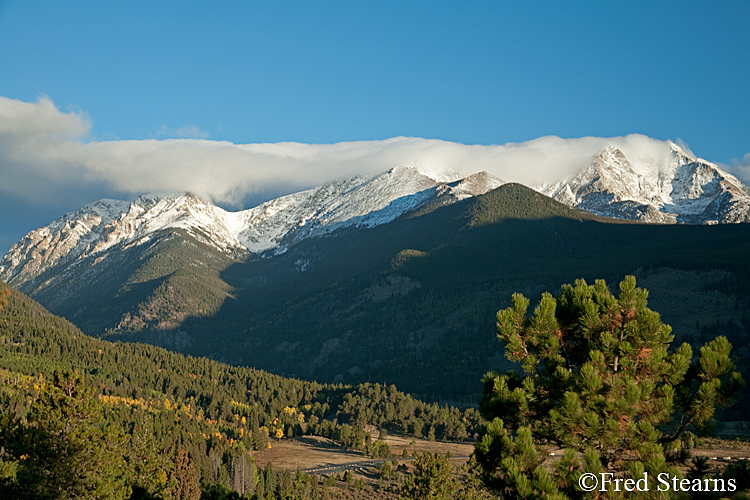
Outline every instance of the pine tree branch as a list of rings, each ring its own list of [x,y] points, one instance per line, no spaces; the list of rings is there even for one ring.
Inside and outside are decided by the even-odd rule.
[[[698,412],[696,412],[687,420],[676,430],[674,434],[667,438],[661,437],[657,442],[660,444],[670,443],[676,440],[684,431],[688,425],[692,424]]]

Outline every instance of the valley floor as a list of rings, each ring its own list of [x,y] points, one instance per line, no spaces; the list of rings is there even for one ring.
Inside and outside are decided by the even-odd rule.
[[[315,436],[304,436],[271,443],[271,449],[254,452],[256,466],[263,468],[267,462],[271,462],[276,470],[293,470],[300,469],[304,471],[333,466],[350,466],[354,470],[363,468],[362,463],[371,462],[373,467],[378,467],[383,460],[370,459],[362,451],[341,446],[326,438]],[[399,436],[388,436],[384,439],[391,452],[402,463],[410,462],[415,453],[436,452],[443,454],[451,453],[451,464],[456,467],[464,465],[475,448],[470,442],[455,442],[431,441]],[[409,454],[409,459],[401,458],[404,448]],[[324,472],[318,472],[322,475],[329,475]]]

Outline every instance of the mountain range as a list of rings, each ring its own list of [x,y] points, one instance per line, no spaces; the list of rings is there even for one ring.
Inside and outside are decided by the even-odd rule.
[[[0,278],[15,286],[38,277],[44,270],[99,254],[114,246],[141,245],[149,241],[150,235],[164,229],[184,228],[206,243],[228,253],[243,252],[280,254],[293,244],[307,237],[324,235],[346,227],[371,227],[389,222],[404,213],[437,200],[447,203],[484,193],[503,184],[501,180],[483,171],[461,180],[457,174],[442,174],[435,179],[413,167],[396,167],[371,179],[359,177],[329,182],[320,187],[281,197],[244,211],[229,212],[187,193],[165,196],[143,195],[131,202],[105,199],[83,206],[76,212],[68,213],[48,225],[30,232],[6,254],[0,264]]]
[[[248,210],[230,212],[186,193],[164,196],[144,194],[132,202],[103,199],[87,205],[29,233],[0,260],[0,279],[16,285],[32,280],[47,268],[99,253],[115,245],[148,241],[148,235],[165,228],[184,228],[203,236],[204,241],[226,252],[283,253],[292,245],[308,237],[325,235],[346,227],[370,227],[389,222],[401,215],[438,199],[447,203],[482,194],[503,184],[502,180],[483,171],[463,179],[451,172],[429,173],[415,167],[399,166],[371,179],[360,177],[332,181],[322,186],[268,201]],[[533,188],[560,202],[601,216],[655,223],[717,224],[750,221],[750,188],[712,163],[691,157],[670,141],[671,155],[668,164],[652,162],[637,170],[619,149],[609,145],[572,176]]]
[[[502,348],[493,336],[494,314],[518,290],[533,298],[578,278],[605,278],[612,284],[626,274],[663,277],[651,286],[663,300],[663,313],[678,323],[683,336],[695,334],[696,322],[741,320],[731,309],[747,300],[748,271],[744,261],[750,246],[750,225],[726,223],[748,221],[750,191],[738,180],[707,161],[691,158],[674,144],[668,165],[632,163],[616,147],[605,148],[571,177],[532,189],[481,172],[465,178],[448,172],[436,174],[422,167],[399,166],[372,178],[354,177],[272,200],[248,210],[231,212],[191,195],[142,195],[132,202],[101,199],[28,234],[0,260],[0,278],[76,324],[87,333],[114,340],[141,341],[200,356],[328,382],[385,381],[422,396],[439,399],[478,394],[481,373],[502,363]],[[687,299],[671,300],[684,272],[701,273]],[[728,306],[715,305],[710,312],[699,307],[707,287],[718,290]],[[726,280],[734,280],[731,295],[726,289]]]

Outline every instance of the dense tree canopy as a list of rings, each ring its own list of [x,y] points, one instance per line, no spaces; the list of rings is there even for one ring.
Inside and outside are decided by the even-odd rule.
[[[275,472],[262,472],[255,466],[252,450],[266,449],[272,436],[292,437],[304,433],[320,435],[373,454],[388,454],[382,445],[373,445],[365,429],[369,424],[417,437],[429,435],[439,439],[463,439],[477,431],[482,419],[477,411],[425,403],[397,390],[396,386],[366,383],[354,387],[291,379],[244,367],[234,367],[204,358],[188,357],[148,345],[113,343],[88,337],[70,323],[45,311],[40,305],[0,284],[0,299],[7,297],[6,307],[0,309],[0,498],[63,498],[68,495],[120,498],[194,499],[202,493],[216,499],[239,495],[275,498],[278,494]],[[289,483],[300,490],[299,498],[310,498],[303,491],[320,487],[316,479],[304,477]]]
[[[504,492],[508,498],[576,498],[582,495],[577,483],[582,473],[610,473],[617,477],[641,478],[645,472],[653,477],[662,472],[679,477],[679,471],[668,463],[668,451],[687,445],[685,438],[711,424],[715,408],[730,404],[744,383],[730,359],[730,343],[720,336],[702,347],[696,358],[687,343],[671,351],[672,329],[661,322],[659,314],[647,308],[647,291],[636,287],[635,278],[630,275],[622,281],[616,298],[601,279],[591,286],[582,280],[563,286],[557,298],[546,292],[530,318],[527,314],[530,301],[518,293],[513,296],[512,306],[497,313],[498,336],[505,344],[507,358],[521,365],[523,373],[489,373],[484,377],[485,395],[480,408],[489,422],[475,449],[486,483]],[[564,448],[564,456],[554,461],[554,469],[545,466],[551,448]],[[642,495],[655,494],[656,487]]]

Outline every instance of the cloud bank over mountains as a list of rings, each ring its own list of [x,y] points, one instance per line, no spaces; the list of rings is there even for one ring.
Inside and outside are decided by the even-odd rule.
[[[611,138],[589,137],[570,139],[548,136],[521,143],[498,145],[468,145],[438,140],[408,137],[329,144],[277,143],[265,144],[240,144],[196,138],[181,139],[98,141],[90,138],[91,120],[81,111],[63,112],[44,96],[31,103],[0,97],[0,191],[18,199],[53,204],[99,188],[111,193],[134,196],[146,192],[188,191],[214,202],[240,206],[246,198],[266,192],[290,193],[322,184],[333,179],[358,175],[373,176],[397,165],[415,165],[440,177],[442,171],[455,171],[465,176],[483,169],[505,180],[532,185],[551,181],[572,174],[608,144],[621,148],[636,170],[647,163],[661,163],[670,156],[669,143],[637,134]],[[731,168],[746,184],[750,179],[749,156]],[[179,130],[197,135],[199,129],[188,126]]]

